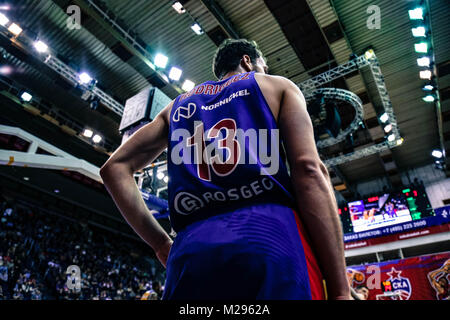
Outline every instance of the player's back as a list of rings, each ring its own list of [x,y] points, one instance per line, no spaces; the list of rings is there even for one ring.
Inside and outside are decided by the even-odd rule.
[[[198,86],[188,93],[180,96],[174,102],[170,116],[170,124],[168,156],[168,170],[170,177],[168,187],[172,227],[177,231],[194,222],[254,203],[279,203],[289,206],[293,205],[290,180],[281,148],[279,131],[273,115],[256,81],[254,71],[232,76],[219,82],[209,81]]]

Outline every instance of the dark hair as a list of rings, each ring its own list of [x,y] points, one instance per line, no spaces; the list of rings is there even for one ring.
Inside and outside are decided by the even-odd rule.
[[[225,39],[222,43],[218,48],[214,56],[213,63],[213,72],[218,79],[220,79],[227,73],[236,70],[239,65],[243,55],[248,55],[250,58],[252,63],[256,63],[256,59],[263,56],[257,45],[255,41],[251,41],[244,39]]]

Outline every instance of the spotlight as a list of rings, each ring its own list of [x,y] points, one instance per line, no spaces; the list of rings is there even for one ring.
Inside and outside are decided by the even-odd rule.
[[[179,14],[185,13],[186,10],[184,8],[182,4],[178,1],[177,1],[172,4],[172,8]]]
[[[411,29],[411,30],[414,37],[426,37],[426,31],[425,27],[421,26],[414,28]]]
[[[91,138],[93,135],[93,131],[89,129],[85,129],[83,133],[83,137],[84,136],[88,138]]]
[[[166,67],[168,61],[168,57],[160,53],[156,54],[154,62],[154,63],[157,67],[164,68]]]
[[[390,134],[387,139],[388,139],[389,142],[391,142],[395,140],[395,135],[394,134]]]
[[[0,66],[0,74],[4,75],[8,75],[12,73],[13,72],[13,68],[7,65],[2,65],[4,66]]]
[[[428,85],[425,85],[421,88],[425,91],[430,91],[434,90],[434,86],[430,84],[426,84]]]
[[[436,149],[434,150],[433,150],[431,154],[432,154],[432,156],[438,159],[439,159],[443,157],[443,154],[441,150]]]
[[[435,98],[433,95],[428,95],[422,98],[424,100],[422,101],[429,102],[434,102]]]
[[[102,137],[97,134],[95,135],[94,135],[92,139],[94,143],[99,143],[102,139]]]
[[[195,87],[195,83],[189,80],[185,80],[182,86],[182,89],[186,91],[190,91],[191,90]]]
[[[393,125],[389,124],[384,127],[384,131],[387,133],[391,131],[392,130],[392,126]]]
[[[370,49],[365,52],[365,57],[367,60],[371,59],[374,55],[374,53],[373,49]]]
[[[383,123],[387,122],[389,118],[390,117],[386,114],[388,113],[383,113],[380,117],[380,121]]]
[[[425,67],[429,67],[430,63],[430,58],[428,57],[420,57],[422,58],[418,58],[417,61],[418,66]]]
[[[40,53],[44,53],[48,51],[48,46],[43,42],[39,40],[38,42],[37,40],[34,44],[35,49]]]
[[[419,7],[412,10],[408,10],[409,18],[412,20],[423,20],[423,9]]]
[[[82,84],[87,84],[91,82],[92,78],[90,75],[85,72],[82,72],[79,76],[79,82]]]
[[[162,180],[165,176],[163,172],[158,172],[156,176],[158,178],[156,179]]]
[[[32,100],[32,96],[31,94],[27,92],[23,92],[20,97],[24,102],[28,102]]]
[[[4,14],[0,13],[0,25],[5,26],[6,26],[6,25],[9,21],[9,20]]]
[[[16,36],[18,36],[23,30],[20,26],[14,23],[12,23],[8,28],[9,31]]]
[[[174,67],[172,67],[169,73],[169,78],[175,81],[178,81],[180,79],[182,72],[182,70],[178,68]]]
[[[414,45],[415,49],[416,52],[419,53],[427,53],[428,51],[428,44],[425,42],[420,42],[422,43],[417,43]]]
[[[197,23],[194,23],[191,27],[192,30],[198,35],[202,35],[204,32],[201,26],[196,22]]]
[[[426,79],[430,80],[432,76],[432,74],[430,70],[423,70],[422,72],[421,70],[419,74],[421,79]]]

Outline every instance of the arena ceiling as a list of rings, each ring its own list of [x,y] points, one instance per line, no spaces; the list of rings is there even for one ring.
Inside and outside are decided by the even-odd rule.
[[[170,83],[148,65],[158,51],[169,57],[169,64],[183,69],[182,79],[188,79],[197,84],[214,78],[211,67],[211,61],[218,44],[226,37],[241,37],[255,40],[266,57],[272,74],[285,76],[297,84],[349,60],[352,54],[362,55],[371,47],[377,55],[404,143],[395,148],[330,168],[333,183],[337,192],[347,199],[354,198],[355,183],[379,177],[387,178],[393,187],[400,185],[400,172],[418,166],[432,163],[431,151],[436,148],[449,148],[450,130],[450,25],[448,1],[334,0],[197,0],[181,1],[186,11],[180,15],[172,7],[174,1],[120,0],[22,0],[0,5],[0,11],[19,24],[28,35],[43,40],[61,60],[78,72],[87,71],[98,81],[97,86],[121,103],[150,85],[158,87],[172,99],[180,93],[181,83]],[[9,116],[2,115],[8,123],[47,137],[57,137],[52,143],[64,150],[74,147],[76,153],[99,167],[122,141],[118,131],[120,117],[104,106],[92,111],[88,103],[80,98],[80,93],[46,65],[34,54],[2,34],[0,40],[3,55],[1,63],[12,66],[13,72],[1,76],[20,88],[25,88],[41,99],[56,114],[61,114],[79,124],[102,134],[104,140],[101,146],[86,142],[76,130],[61,131],[59,122],[48,125],[48,119],[28,114],[22,117],[17,110]],[[384,140],[386,136],[377,116],[380,105],[373,81],[365,72],[354,72],[327,85],[347,89],[358,95],[364,103],[364,122],[353,136],[353,144],[344,142],[320,153],[325,159],[369,146]],[[416,40],[411,33],[412,24],[407,11],[418,5],[429,6],[431,21],[436,80],[439,86],[440,104],[427,103],[422,100],[424,81],[420,79],[414,48]],[[75,5],[81,9],[81,29],[69,29],[67,7]],[[370,15],[366,9],[375,3],[380,9],[380,29],[368,29],[367,22]],[[205,31],[200,35],[195,34],[190,27],[196,21]],[[128,37],[118,30],[127,32]]]

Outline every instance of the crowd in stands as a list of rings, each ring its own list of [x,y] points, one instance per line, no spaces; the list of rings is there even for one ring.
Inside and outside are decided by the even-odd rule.
[[[164,276],[164,268],[153,258],[148,258],[151,253],[150,247],[145,253],[145,246],[137,241],[75,221],[54,214],[50,214],[42,209],[9,201],[1,201],[0,207],[0,299],[36,300],[47,299],[63,300],[70,299],[91,300],[146,299],[160,299],[162,295]],[[73,264],[79,267],[81,279],[81,287],[78,291],[72,284],[76,283],[70,274],[66,274],[67,268]]]

